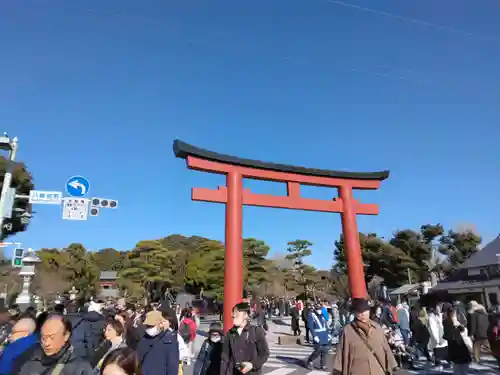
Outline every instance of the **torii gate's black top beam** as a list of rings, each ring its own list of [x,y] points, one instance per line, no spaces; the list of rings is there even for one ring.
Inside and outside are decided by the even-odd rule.
[[[389,171],[369,172],[356,172],[338,171],[310,168],[273,163],[243,158],[222,154],[196,147],[179,140],[174,140],[173,149],[176,157],[185,159],[189,156],[192,156],[213,161],[240,166],[282,172],[300,174],[310,176],[358,180],[376,180],[381,181],[389,178]]]

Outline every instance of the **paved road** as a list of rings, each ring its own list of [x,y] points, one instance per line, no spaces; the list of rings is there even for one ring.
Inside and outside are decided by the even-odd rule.
[[[306,345],[278,345],[278,336],[289,333],[290,329],[285,320],[284,324],[269,323],[270,331],[267,337],[270,350],[270,356],[263,369],[263,374],[268,375],[323,375],[331,373],[332,364],[334,352],[334,347],[330,352],[327,362],[328,371],[314,370],[306,369],[303,365],[305,360],[312,351],[312,346]],[[490,356],[485,356],[481,364],[472,364],[468,375],[499,375],[500,373],[497,369],[496,361]],[[415,369],[411,370],[402,370],[400,374],[437,375],[445,375],[454,373],[451,368],[445,368],[441,371],[431,368],[423,361],[416,364]],[[206,338],[209,324],[215,320],[202,321],[195,344],[196,354]],[[187,366],[184,371],[185,375],[192,375],[192,366]]]

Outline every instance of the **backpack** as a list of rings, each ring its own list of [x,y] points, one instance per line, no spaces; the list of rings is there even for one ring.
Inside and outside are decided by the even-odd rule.
[[[392,322],[396,323],[397,324],[399,323],[399,319],[398,315],[397,310],[394,306],[391,306],[389,309],[389,313],[390,313],[392,318]]]
[[[183,322],[181,325],[179,333],[185,343],[189,343],[191,340],[191,332],[190,328],[188,324]]]

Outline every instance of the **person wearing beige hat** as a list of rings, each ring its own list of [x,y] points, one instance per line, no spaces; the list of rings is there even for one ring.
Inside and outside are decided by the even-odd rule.
[[[152,311],[147,314],[143,323],[145,327],[145,332],[139,343],[137,350],[141,365],[141,370],[143,375],[155,375],[159,374],[170,375],[178,375],[180,362],[179,349],[179,345],[177,333],[173,328],[175,326],[176,316],[170,316],[168,311],[157,311]]]

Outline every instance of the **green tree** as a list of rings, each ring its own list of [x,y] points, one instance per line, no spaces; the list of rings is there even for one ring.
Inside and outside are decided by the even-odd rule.
[[[335,295],[344,300],[351,297],[347,274],[339,273],[332,271],[330,274],[330,278],[329,293]]]
[[[128,257],[126,252],[121,252],[115,249],[111,248],[106,248],[96,252],[90,253],[90,261],[94,263],[100,271],[118,271],[124,268],[128,265]]]
[[[472,255],[478,251],[481,243],[481,237],[471,230],[455,231],[449,230],[447,234],[441,237],[439,250],[446,258],[449,267],[448,272],[452,272],[458,268],[462,264]]]
[[[12,218],[10,219],[4,219],[4,226],[0,240],[4,241],[7,237],[26,230],[29,223],[29,218],[20,216],[24,212],[32,213],[31,205],[28,200],[22,199],[16,199],[14,203],[14,208],[24,211],[13,211]],[[27,170],[24,164],[20,163],[16,163],[13,170],[11,187],[16,188],[16,194],[23,195],[29,195],[30,190],[34,190],[34,187],[31,174]],[[6,172],[8,162],[5,157],[0,157],[0,190],[3,186],[3,178]]]
[[[174,274],[172,275],[173,283],[173,287],[182,290],[186,285],[186,276],[190,258],[204,242],[209,241],[209,239],[197,236],[186,237],[178,234],[174,234],[160,240],[160,242],[163,247],[175,252],[176,256],[174,261],[176,266]]]
[[[160,298],[163,294],[166,288],[172,287],[175,267],[175,251],[164,248],[159,240],[148,240],[139,242],[129,255],[130,263],[130,268],[122,269],[119,273],[120,278],[128,278],[133,282],[140,285],[149,295],[152,299]]]
[[[81,296],[88,297],[95,295],[99,289],[99,278],[100,274],[99,270],[94,263],[91,262],[86,249],[82,244],[76,243],[71,243],[64,251],[63,261],[66,272],[66,278],[67,282],[78,290],[79,290]]]
[[[243,239],[243,261],[244,279],[246,282],[246,289],[248,290],[250,286],[256,287],[268,280],[268,268],[269,262],[265,259],[270,250],[269,246],[263,241],[252,238]]]
[[[56,248],[42,248],[36,252],[37,255],[41,260],[39,267],[42,272],[51,273],[66,273],[66,269],[64,268],[67,263],[65,253]]]
[[[313,245],[309,240],[296,240],[288,243],[286,258],[293,262],[292,270],[296,283],[302,287],[306,296],[313,286],[317,281],[317,276],[315,268],[305,263],[305,258],[311,255],[313,251],[309,248]]]
[[[360,246],[365,269],[365,273],[366,283],[370,282],[373,277],[377,276],[382,278],[388,287],[396,287],[406,283],[408,279],[408,269],[414,269],[415,265],[412,258],[399,249],[388,242],[380,238],[374,233],[365,234],[359,233],[360,242]],[[335,242],[334,257],[335,263],[333,267],[333,271],[338,274],[347,274],[347,263],[343,235],[341,235],[339,240]]]
[[[411,260],[413,264],[412,267],[412,272],[408,273],[407,278],[409,283],[418,282],[428,280],[429,275],[428,262],[431,255],[431,248],[425,243],[421,233],[408,229],[396,231],[390,241],[391,245],[403,251]]]
[[[196,293],[200,292],[202,287],[206,291],[212,292],[220,298],[223,296],[224,274],[224,257],[225,251],[224,246],[220,241],[210,240],[206,240],[198,244],[196,251],[189,257],[186,275],[186,282]]]
[[[433,225],[427,224],[421,226],[420,231],[414,231],[410,229],[400,230],[396,231],[390,241],[390,244],[400,249],[409,257],[413,260],[414,265],[411,267],[410,278],[410,283],[427,281],[430,277],[430,273],[437,269],[439,260],[437,256],[436,245],[435,241],[443,234],[444,230],[441,224]]]

